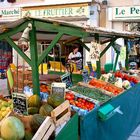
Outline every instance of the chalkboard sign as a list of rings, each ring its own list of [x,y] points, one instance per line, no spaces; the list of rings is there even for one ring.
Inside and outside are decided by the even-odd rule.
[[[66,83],[66,88],[68,88],[72,86],[72,82],[71,78],[70,73],[67,73],[61,76],[61,81],[64,83]]]
[[[62,97],[65,97],[65,93],[66,85],[65,83],[57,83],[55,82],[51,84],[51,92],[52,94],[56,94]]]
[[[14,110],[15,112],[20,114],[27,115],[28,114],[27,107],[27,100],[25,95],[20,93],[12,93],[13,105]]]
[[[96,73],[93,69],[91,62],[90,60],[89,62],[87,62],[88,67],[90,72],[89,76],[92,77],[96,77]]]

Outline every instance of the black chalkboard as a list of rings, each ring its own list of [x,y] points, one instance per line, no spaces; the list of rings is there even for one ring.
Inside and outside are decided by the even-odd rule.
[[[72,86],[72,82],[71,78],[70,73],[67,73],[61,76],[61,81],[64,83],[66,83],[66,88],[68,88]]]
[[[25,95],[20,93],[12,93],[13,105],[14,110],[15,112],[20,114],[27,115],[28,114],[27,107],[27,100]]]

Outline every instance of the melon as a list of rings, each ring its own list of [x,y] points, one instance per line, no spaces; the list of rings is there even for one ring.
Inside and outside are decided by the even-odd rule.
[[[55,108],[64,102],[64,98],[56,94],[51,94],[48,98],[47,103],[53,107]]]
[[[35,107],[29,107],[28,110],[28,114],[33,115],[34,114],[38,114],[39,110],[39,108]]]
[[[25,133],[24,126],[20,119],[17,118],[13,116],[10,116],[8,117],[4,120],[3,121],[1,125],[1,131],[0,129],[1,133],[1,137],[5,140],[20,140],[24,138]]]
[[[44,116],[50,116],[51,114],[52,109],[53,111],[53,107],[50,105],[46,103],[47,104],[42,105],[39,110],[39,114],[43,115]]]
[[[37,133],[36,132],[41,125],[45,119],[45,117],[39,114],[34,114],[32,117],[30,124],[31,128],[33,133]]]
[[[25,131],[25,133],[24,140],[32,140],[33,136],[33,134],[31,132],[27,131]]]
[[[39,96],[35,94],[35,95],[30,96],[28,100],[28,107],[40,107],[41,101]]]

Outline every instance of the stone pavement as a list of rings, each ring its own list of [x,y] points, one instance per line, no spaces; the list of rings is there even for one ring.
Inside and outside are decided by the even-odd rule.
[[[8,95],[7,84],[7,80],[5,79],[0,79],[0,96],[1,94],[4,95]],[[128,139],[129,140],[140,140],[140,124],[130,136]]]
[[[140,140],[140,125],[139,125],[130,136],[128,139],[129,140]]]

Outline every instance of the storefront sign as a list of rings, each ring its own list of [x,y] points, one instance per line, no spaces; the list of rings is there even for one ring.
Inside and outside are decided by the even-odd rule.
[[[75,6],[74,4],[74,6],[70,5],[64,5],[63,7],[59,6],[58,8],[58,6],[54,6],[50,8],[50,5],[49,7],[45,6],[47,7],[41,7],[27,8],[23,8],[22,11],[22,17],[26,16],[39,17],[60,17],[75,16],[86,16],[86,18],[89,14],[89,12],[88,5],[86,5],[82,4],[84,5],[79,5]]]
[[[125,20],[136,19],[140,19],[140,6],[132,6],[130,7],[116,7],[112,8],[112,16],[113,14],[112,19],[113,20]]]
[[[2,21],[2,22],[6,20],[9,21],[19,19],[21,14],[20,8],[0,8],[0,21]]]

